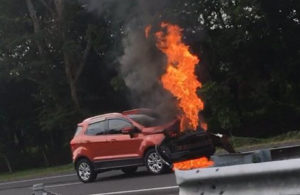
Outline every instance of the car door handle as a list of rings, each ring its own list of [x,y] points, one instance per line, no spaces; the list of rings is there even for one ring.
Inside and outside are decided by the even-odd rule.
[[[109,141],[114,142],[112,141],[117,141],[117,139],[112,139]]]

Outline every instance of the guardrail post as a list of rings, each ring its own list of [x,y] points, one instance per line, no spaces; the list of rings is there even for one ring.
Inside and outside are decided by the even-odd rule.
[[[46,191],[45,193],[44,184],[42,183],[38,183],[40,184],[34,184],[32,188],[33,192],[33,194],[31,195],[47,195]]]

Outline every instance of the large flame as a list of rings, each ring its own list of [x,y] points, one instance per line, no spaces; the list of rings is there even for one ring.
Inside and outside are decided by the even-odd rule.
[[[187,170],[197,168],[202,168],[209,167],[214,165],[214,162],[210,160],[206,157],[200,157],[195,159],[189,160],[173,163],[173,169],[183,170]]]
[[[202,100],[198,97],[196,92],[197,88],[201,88],[202,84],[198,80],[195,74],[194,75],[196,65],[198,64],[200,60],[197,56],[192,54],[189,50],[189,46],[185,45],[182,41],[182,30],[179,26],[166,23],[161,23],[162,30],[155,33],[157,40],[156,46],[167,56],[167,64],[166,73],[160,78],[164,88],[171,92],[178,100],[178,105],[182,111],[181,125],[181,131],[188,129],[196,129],[199,125],[199,120],[198,113],[204,109],[204,104]],[[205,131],[207,127],[206,122],[201,122],[200,125]],[[149,32],[149,29],[146,29],[146,32]]]

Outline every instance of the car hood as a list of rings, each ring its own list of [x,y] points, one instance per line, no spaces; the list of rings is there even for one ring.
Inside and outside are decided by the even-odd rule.
[[[164,133],[162,132],[170,130],[175,131],[179,130],[179,121],[180,120],[176,119],[174,120],[173,120],[165,124],[157,126],[149,127],[147,127],[141,128],[142,133],[149,134]]]

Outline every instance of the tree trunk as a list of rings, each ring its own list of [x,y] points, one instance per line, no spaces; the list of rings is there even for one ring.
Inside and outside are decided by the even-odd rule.
[[[3,154],[3,159],[4,157],[5,162],[10,173],[12,173],[13,172],[11,164],[9,160],[5,154]]]
[[[44,160],[46,168],[47,167],[49,166],[49,161],[47,157],[44,149],[42,149],[42,153]]]
[[[36,11],[33,5],[31,0],[26,0],[26,3],[28,11],[33,23],[34,31],[35,34],[39,34],[40,32],[40,26],[38,18],[36,14]],[[43,55],[44,53],[44,51],[40,40],[35,40],[37,46],[40,54]]]
[[[67,79],[69,86],[71,98],[77,110],[80,110],[80,105],[78,96],[77,91],[77,84],[76,86],[77,79],[77,75],[76,66],[74,66],[74,62],[72,62],[72,55],[71,57],[69,53],[68,55],[68,51],[63,50],[64,61],[65,71]],[[61,35],[62,42],[65,43],[67,42],[66,34],[65,30],[62,25],[63,23],[63,16],[64,4],[64,0],[54,0],[56,13],[57,15],[57,21],[58,29]]]
[[[65,52],[64,51],[64,56],[65,70],[66,76],[69,84],[71,97],[74,104],[76,108],[77,109],[79,110],[80,109],[80,105],[77,93],[76,81],[73,74],[72,69],[72,64],[67,53]]]
[[[70,89],[71,97],[77,109],[80,110],[80,105],[77,92],[76,82],[73,80],[71,81],[70,82]]]
[[[61,51],[63,52],[65,71],[66,77],[69,85],[70,95],[73,102],[75,106],[79,111],[80,105],[78,96],[77,91],[77,82],[81,74],[86,63],[87,58],[92,46],[91,38],[87,34],[87,43],[82,55],[76,62],[74,56],[65,50]],[[67,35],[68,29],[65,28],[64,23],[64,14],[63,16],[64,8],[64,0],[53,0],[54,4],[54,8],[51,7],[49,3],[44,0],[38,0],[49,12],[53,18],[56,22],[57,27],[57,31],[59,34],[62,43],[61,47],[63,48],[64,44],[69,41]],[[26,0],[27,6],[34,25],[34,29],[35,33],[40,32],[40,28],[34,7],[31,0]],[[38,42],[38,48],[42,50],[41,44],[42,43]]]

